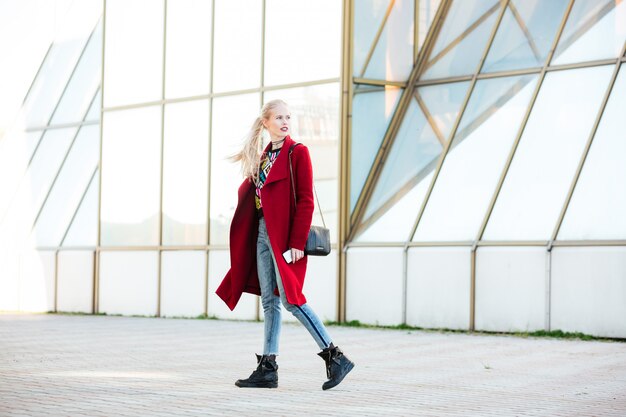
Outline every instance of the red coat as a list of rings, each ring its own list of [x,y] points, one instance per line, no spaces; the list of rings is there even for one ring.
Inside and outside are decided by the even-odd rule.
[[[283,284],[287,300],[290,304],[301,305],[307,302],[302,292],[307,266],[307,256],[295,263],[287,263],[281,254],[289,248],[304,249],[311,224],[314,209],[313,192],[313,174],[308,148],[302,144],[295,147],[291,156],[296,190],[297,211],[294,207],[294,198],[291,186],[289,166],[289,149],[294,142],[288,135],[279,154],[270,171],[261,191],[264,217],[273,252]],[[230,253],[231,267],[215,292],[233,311],[243,292],[261,295],[257,272],[256,255],[256,243],[258,232],[258,220],[255,207],[255,186],[249,179],[245,179],[238,189],[238,202],[230,228]],[[270,148],[271,143],[265,148],[265,152]]]

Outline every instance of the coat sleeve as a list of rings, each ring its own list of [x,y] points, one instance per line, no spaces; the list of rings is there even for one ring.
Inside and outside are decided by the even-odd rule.
[[[292,220],[289,239],[289,247],[304,250],[304,249],[311,225],[314,208],[313,189],[313,174],[310,156],[308,148],[305,145],[295,146],[292,156],[292,163],[294,172],[296,203],[296,208]]]

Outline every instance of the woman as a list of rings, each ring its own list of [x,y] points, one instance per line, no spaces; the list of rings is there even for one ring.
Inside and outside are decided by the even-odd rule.
[[[216,292],[232,311],[244,292],[260,295],[265,316],[263,355],[257,355],[257,367],[247,379],[236,380],[238,387],[276,388],[278,384],[278,366],[276,362],[281,325],[281,302],[306,328],[322,350],[318,355],[325,360],[328,379],[322,386],[324,390],[332,388],[341,382],[354,365],[333,342],[322,322],[308,305],[302,291],[307,265],[307,257],[303,252],[310,227],[314,208],[312,184],[313,180],[311,161],[307,147],[292,140],[289,135],[290,115],[286,102],[280,100],[272,100],[264,105],[247,136],[243,149],[230,160],[242,163],[242,172],[246,178],[238,189],[238,204],[230,227],[230,251],[231,267]],[[264,128],[268,131],[271,141],[261,154]],[[289,162],[291,158],[295,187],[295,200],[291,184]]]

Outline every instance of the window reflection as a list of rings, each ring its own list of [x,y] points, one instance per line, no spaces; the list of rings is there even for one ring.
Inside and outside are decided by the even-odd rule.
[[[375,241],[399,241],[406,240],[414,221],[440,155],[459,110],[462,101],[469,86],[469,82],[462,82],[418,88],[401,125],[369,202],[359,229],[361,233],[378,222],[390,221],[395,224],[401,219],[399,226],[386,228],[375,226],[382,234],[370,233],[364,236]],[[407,206],[412,206],[413,210],[392,218],[388,213],[400,202]]]
[[[613,0],[577,0],[572,9],[552,61],[554,65],[572,63],[617,57],[622,49],[626,38],[626,2]]]
[[[264,96],[265,102],[278,98],[285,100],[288,104],[292,115],[292,122],[291,126],[293,139],[306,145],[309,149],[313,166],[315,186],[326,224],[331,231],[331,241],[336,242],[337,238],[338,188],[339,156],[339,96],[340,88],[338,83],[313,86],[269,91]],[[313,224],[322,224],[316,200]]]
[[[431,79],[470,74],[477,70],[477,66],[483,53],[497,15],[500,5],[497,1],[457,1],[453,3],[427,63],[421,79]]]
[[[543,66],[566,8],[569,2],[568,0],[543,1],[539,0],[510,0],[497,33],[483,67],[483,72],[491,72]]]

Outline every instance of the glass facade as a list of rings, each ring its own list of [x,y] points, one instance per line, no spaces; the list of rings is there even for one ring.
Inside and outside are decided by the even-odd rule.
[[[561,245],[626,245],[624,148],[622,115],[626,102],[626,2],[607,0],[320,0],[125,0],[57,1],[51,6],[63,18],[55,29],[42,25],[41,45],[34,48],[29,81],[19,83],[21,99],[10,122],[0,116],[0,271],[19,271],[0,280],[0,310],[37,306],[36,300],[19,306],[20,266],[38,250],[47,266],[31,269],[24,282],[37,282],[30,276],[40,269],[47,283],[60,253],[72,282],[93,292],[94,303],[76,303],[61,296],[64,305],[81,305],[84,310],[151,314],[208,314],[215,284],[208,275],[226,267],[231,222],[242,177],[237,165],[229,162],[264,102],[281,97],[291,105],[293,137],[310,148],[320,208],[316,205],[313,222],[320,225],[322,212],[336,252],[323,268],[334,271],[338,290],[337,319],[346,319],[346,281],[350,276],[350,250],[365,247],[364,254],[392,247],[397,257],[403,321],[415,311],[407,294],[429,280],[413,282],[412,272],[429,270],[408,260],[459,252],[471,262],[453,270],[475,280],[479,246],[531,246],[548,249]],[[69,265],[75,257],[84,267],[85,257],[62,256],[65,250],[93,254],[93,275],[82,282]],[[188,271],[182,289],[176,287],[176,270]],[[244,317],[258,317],[253,304],[246,302]],[[20,7],[0,5],[0,12],[25,13]],[[128,287],[127,298],[115,299],[115,292]],[[474,309],[474,287],[469,285],[470,308]],[[194,297],[192,306],[178,301],[185,296]],[[50,308],[49,291],[46,295],[39,305]],[[442,245],[455,250],[437,252]]]

